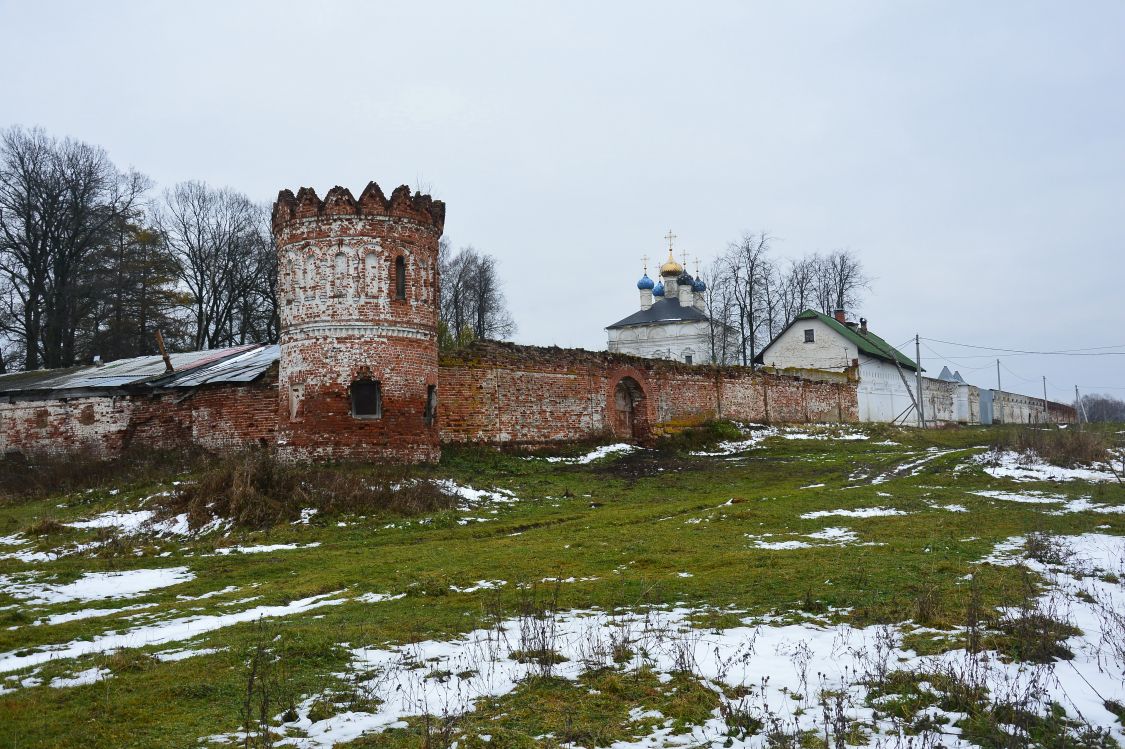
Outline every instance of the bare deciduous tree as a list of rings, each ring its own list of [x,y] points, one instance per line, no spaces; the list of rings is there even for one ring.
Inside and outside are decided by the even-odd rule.
[[[738,241],[730,243],[725,251],[710,265],[707,291],[705,297],[708,315],[712,320],[712,354],[716,362],[729,363],[732,359],[751,365],[760,350],[805,309],[815,308],[829,315],[837,308],[850,309],[857,307],[869,282],[858,257],[852,251],[836,250],[826,255],[814,254],[789,260],[783,265],[771,256],[771,237],[766,233],[746,232]],[[731,345],[731,329],[738,341]]]
[[[191,324],[189,346],[195,349],[206,349],[258,340],[268,340],[276,330],[276,279],[276,264],[270,238],[264,234],[265,210],[242,194],[226,188],[214,189],[202,182],[188,181],[179,184],[165,193],[165,205],[160,218],[161,230],[179,265],[179,278],[190,296],[189,313]],[[272,305],[272,309],[261,310],[260,302]]]
[[[116,222],[129,215],[148,187],[148,180],[138,173],[118,171],[103,149],[72,139],[57,140],[39,129],[11,128],[0,134],[0,274],[5,280],[5,314],[0,320],[4,332],[23,351],[25,368],[70,366],[78,359],[77,332],[92,303],[87,284],[93,255],[109,240]]]
[[[861,291],[867,288],[870,280],[863,272],[861,263],[852,250],[836,250],[818,259],[817,288],[817,297],[821,311],[825,314],[832,314],[835,309],[849,309],[855,307],[858,303]]]
[[[440,321],[442,329],[442,345],[448,348],[471,338],[488,339],[501,339],[512,335],[516,329],[515,322],[506,306],[495,258],[468,246],[455,252],[444,238],[439,248],[440,275],[442,280],[441,289]]]

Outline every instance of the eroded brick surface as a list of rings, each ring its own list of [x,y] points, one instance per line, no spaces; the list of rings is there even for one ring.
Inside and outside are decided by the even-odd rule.
[[[274,208],[274,231],[279,253],[279,300],[281,304],[281,353],[278,400],[278,446],[283,455],[295,458],[390,459],[408,461],[436,460],[440,454],[437,424],[425,422],[428,387],[437,386],[438,246],[444,219],[444,205],[399,187],[388,201],[372,182],[357,202],[345,188],[334,187],[322,202],[306,187],[295,196],[283,191]],[[351,388],[356,381],[378,382],[383,406],[378,417],[356,418],[353,414]]]

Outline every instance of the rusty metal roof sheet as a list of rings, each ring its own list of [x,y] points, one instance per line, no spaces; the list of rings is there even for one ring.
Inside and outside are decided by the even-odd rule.
[[[164,378],[175,379],[247,354],[270,348],[259,343],[227,348],[169,354],[175,372],[170,375],[160,354],[118,360],[101,365],[90,365],[65,369],[43,370],[0,376],[0,393],[18,393],[115,388],[146,383],[161,384]]]
[[[275,344],[260,346],[224,359],[216,363],[198,367],[187,373],[172,376],[166,381],[161,383],[161,387],[192,387],[205,384],[227,382],[234,383],[254,381],[278,360],[280,355],[279,346]]]

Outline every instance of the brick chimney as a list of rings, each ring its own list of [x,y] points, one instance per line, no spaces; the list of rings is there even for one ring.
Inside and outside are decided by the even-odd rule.
[[[839,308],[834,311],[834,316],[837,322],[842,324],[846,323],[846,318],[845,309]]]

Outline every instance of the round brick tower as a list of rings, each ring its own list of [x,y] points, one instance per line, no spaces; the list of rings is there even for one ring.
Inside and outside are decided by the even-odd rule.
[[[444,225],[445,204],[401,186],[387,200],[377,184],[370,182],[357,201],[346,188],[336,186],[321,200],[312,188],[280,192],[271,217],[279,262],[280,345],[278,450],[289,459],[362,459],[413,462],[438,460],[440,449],[436,414],[438,362],[437,331],[439,297],[438,244]]]

